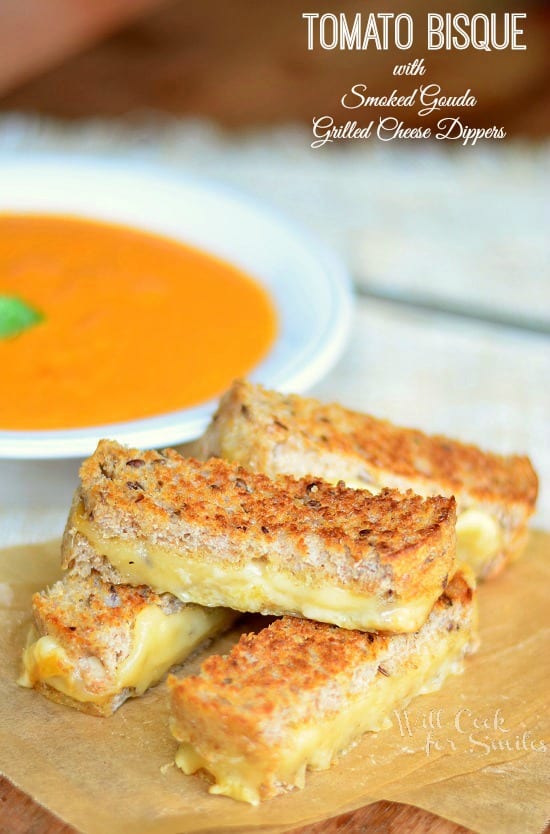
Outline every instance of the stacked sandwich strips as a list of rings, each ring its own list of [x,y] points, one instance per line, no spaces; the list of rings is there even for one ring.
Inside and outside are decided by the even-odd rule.
[[[169,677],[172,733],[180,743],[176,761],[185,772],[206,771],[215,780],[209,790],[253,803],[304,784],[306,768],[324,769],[366,731],[387,727],[391,713],[415,695],[438,688],[448,674],[461,672],[463,657],[477,647],[474,576],[490,576],[519,554],[536,498],[537,478],[527,458],[495,456],[445,438],[431,437],[342,409],[236,382],[194,452],[203,462],[174,452],[138,452],[105,440],[85,463],[63,540],[64,579],[33,599],[35,631],[25,652],[22,682],[59,701],[105,715],[161,678],[170,666],[181,662],[199,643],[228,627],[240,611],[281,616],[260,633],[243,635],[228,656],[210,656],[196,677]],[[460,558],[455,562],[456,531]]]

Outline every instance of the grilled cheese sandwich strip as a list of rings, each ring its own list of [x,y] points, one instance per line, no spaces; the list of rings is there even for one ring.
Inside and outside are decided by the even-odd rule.
[[[171,732],[180,743],[175,763],[187,774],[203,769],[215,779],[209,792],[222,794],[253,804],[289,789],[303,787],[307,769],[325,769],[364,733],[388,727],[393,710],[406,704],[413,696],[438,689],[447,675],[461,673],[463,656],[477,647],[475,606],[473,598],[473,581],[468,571],[459,571],[435,606],[427,622],[416,634],[387,636],[339,630],[327,625],[283,618],[259,634],[244,636],[228,657],[211,657],[204,663],[200,675],[181,680],[171,676],[168,682],[171,693]]]
[[[463,665],[458,658],[461,652],[459,641],[453,640],[457,645],[456,655],[442,661],[438,656],[430,662],[421,663],[419,667],[402,675],[397,681],[389,682],[380,674],[371,684],[369,692],[346,710],[318,723],[295,729],[289,739],[289,747],[276,760],[276,776],[268,775],[264,763],[233,750],[227,759],[222,753],[215,757],[210,753],[203,757],[192,743],[186,742],[180,744],[175,756],[176,765],[188,776],[203,769],[216,779],[209,789],[209,793],[224,795],[255,805],[263,798],[267,798],[266,787],[270,779],[287,788],[305,788],[306,770],[327,770],[336,758],[355,744],[363,733],[383,730],[392,727],[391,713],[393,709],[405,705],[413,696],[437,691],[447,676],[462,673]],[[176,719],[172,724],[174,736],[178,737],[178,724]],[[419,689],[419,681],[424,679],[426,683]]]
[[[203,437],[193,444],[192,451],[200,458],[219,456],[270,476],[286,473],[299,477],[314,475],[333,483],[342,480],[350,487],[376,493],[382,488],[412,489],[419,495],[454,495],[457,502],[457,561],[469,564],[480,578],[490,577],[521,554],[527,538],[527,522],[534,509],[537,495],[537,476],[527,457],[514,455],[502,456],[441,436],[432,436],[333,404],[325,404],[313,399],[271,391],[244,381],[237,381],[221,400],[219,407]]]
[[[274,615],[293,614],[351,629],[360,624],[362,630],[376,630],[394,632],[413,632],[425,619],[433,598],[429,595],[418,594],[414,599],[400,602],[357,594],[329,583],[310,586],[294,578],[291,574],[259,560],[253,561],[234,570],[229,566],[215,564],[196,551],[193,559],[182,560],[178,553],[145,541],[137,543],[128,540],[101,537],[92,524],[78,514],[73,517],[74,528],[83,535],[96,552],[103,554],[126,582],[137,585],[145,584],[160,593],[169,592],[185,603],[192,601],[204,606],[227,606],[239,611],[260,611]]]
[[[455,505],[454,498],[428,497],[388,489],[376,496],[317,479],[282,476],[272,479],[218,458],[204,462],[182,457],[172,449],[161,453],[125,448],[111,441],[102,441],[93,455],[80,467],[81,485],[76,494],[63,541],[63,566],[86,576],[91,562],[105,580],[118,584],[147,585],[159,593],[170,593],[184,602],[266,614],[293,614],[365,631],[410,632],[421,627],[455,566]]]
[[[144,604],[137,612],[129,602],[122,601],[116,612],[116,617],[125,620],[129,636],[128,646],[114,664],[106,657],[105,644],[116,639],[112,634],[112,624],[105,619],[106,609],[102,608],[97,616],[88,614],[84,624],[76,607],[67,620],[77,625],[66,626],[56,604],[46,593],[41,600],[41,634],[36,625],[31,628],[23,655],[22,672],[18,682],[22,686],[38,689],[50,698],[89,712],[105,715],[115,711],[128,697],[139,696],[160,680],[171,667],[184,661],[202,642],[229,627],[236,617],[234,612],[220,608],[205,609],[195,605],[182,605],[176,602],[168,608],[158,605],[158,597]],[[81,637],[85,640],[91,635],[94,645],[84,646]],[[78,579],[71,577],[73,592]],[[88,588],[81,579],[84,593],[88,593]]]

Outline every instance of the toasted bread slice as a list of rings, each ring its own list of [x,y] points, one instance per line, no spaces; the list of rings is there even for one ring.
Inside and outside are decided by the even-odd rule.
[[[168,593],[160,596],[146,587],[117,586],[103,582],[94,571],[85,578],[69,574],[48,589],[33,596],[34,624],[23,659],[23,671],[19,683],[36,689],[53,700],[92,714],[106,716],[112,713],[129,697],[140,695],[150,686],[159,681],[173,665],[181,663],[202,642],[226,629],[236,617],[235,612],[184,604]]]
[[[426,623],[416,634],[385,636],[346,630],[305,620],[279,619],[258,634],[244,635],[228,656],[212,656],[204,662],[198,675],[181,679],[172,675],[168,677],[171,705],[171,731],[181,744],[175,761],[187,774],[203,769],[215,778],[210,793],[223,794],[254,804],[290,789],[303,787],[306,769],[324,770],[366,732],[389,727],[393,709],[404,706],[414,695],[439,689],[446,675],[461,672],[463,656],[477,648],[475,602],[473,598],[473,576],[469,570],[459,570],[435,605]]]
[[[295,614],[349,628],[395,632],[415,631],[425,621],[454,567],[455,533],[455,500],[438,497],[425,499],[388,490],[376,496],[315,480],[282,476],[274,480],[219,459],[200,463],[169,450],[163,454],[127,449],[111,441],[102,441],[93,456],[81,466],[81,483],[69,519],[62,547],[65,567],[85,574],[94,566],[110,582],[148,585],[159,593],[170,592],[183,601],[269,614]],[[94,561],[91,551],[104,557]]]
[[[220,456],[272,477],[285,473],[298,477],[317,476],[331,482],[344,480],[348,486],[376,491],[382,487],[410,489],[421,495],[454,495],[457,502],[457,559],[468,563],[480,578],[492,576],[522,552],[527,536],[527,520],[534,510],[538,486],[536,473],[527,457],[498,455],[440,436],[429,436],[417,430],[398,427],[387,421],[351,411],[335,404],[323,404],[315,400],[265,390],[260,386],[238,381],[222,399],[218,410],[204,436],[195,446],[194,453],[199,457]]]

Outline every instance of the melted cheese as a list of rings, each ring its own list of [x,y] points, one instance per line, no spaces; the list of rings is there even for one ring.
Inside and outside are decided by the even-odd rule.
[[[487,567],[502,550],[504,546],[502,530],[497,520],[485,511],[477,508],[469,508],[458,514],[456,525],[456,551],[457,563],[464,563],[472,568],[478,577],[484,575]],[[346,479],[346,485],[354,489],[361,489],[366,490],[373,494],[378,494],[382,488],[374,485],[366,485],[357,479]]]
[[[456,549],[457,563],[464,563],[472,568],[477,576],[484,576],[486,568],[502,550],[504,546],[504,541],[501,527],[496,519],[486,512],[478,508],[473,507],[458,513],[456,525]],[[361,489],[366,490],[373,494],[378,494],[382,488],[378,485],[366,485],[357,479],[346,479],[346,485],[354,489]],[[420,492],[419,487],[414,490]]]
[[[23,656],[23,672],[18,682],[22,686],[32,687],[39,681],[78,701],[103,703],[125,690],[131,690],[132,694],[139,695],[163,677],[170,667],[181,662],[205,639],[229,624],[234,617],[232,613],[219,608],[206,610],[193,606],[168,614],[156,605],[151,605],[137,615],[132,632],[132,643],[130,653],[117,668],[114,674],[110,673],[97,657],[73,657],[53,636],[45,635],[37,638],[33,630],[29,636],[29,642]]]
[[[413,600],[401,602],[356,594],[330,584],[307,586],[292,576],[262,560],[252,560],[247,564],[236,567],[215,563],[210,559],[201,559],[201,554],[184,555],[147,542],[102,537],[95,526],[77,513],[73,519],[76,528],[85,536],[96,551],[104,555],[120,574],[122,582],[136,585],[146,584],[159,593],[169,592],[184,602],[193,602],[208,606],[226,606],[240,611],[276,614],[293,614],[350,629],[401,632],[415,631],[424,623],[435,601],[437,588],[431,596],[419,595]]]
[[[483,572],[483,568],[494,559],[494,557],[503,549],[503,538],[501,529],[497,521],[491,516],[485,512],[475,508],[464,510],[458,517],[456,526],[457,540],[457,560],[462,561],[471,566],[477,575]]]
[[[344,709],[327,717],[316,714],[308,725],[290,729],[278,743],[274,743],[267,760],[250,754],[239,756],[234,749],[228,756],[214,744],[200,752],[186,740],[180,745],[176,754],[176,763],[187,775],[204,768],[216,779],[209,791],[214,794],[222,794],[257,806],[265,789],[271,796],[270,785],[298,788],[304,787],[306,769],[319,770],[327,769],[336,757],[358,741],[364,732],[385,729],[392,725],[390,716],[396,707],[403,708],[414,695],[440,690],[443,680],[450,674],[460,674],[463,668],[462,656],[467,640],[465,632],[456,632],[448,640],[445,635],[434,654],[433,647],[417,657],[417,666],[390,677],[378,676],[368,684],[365,692]]]

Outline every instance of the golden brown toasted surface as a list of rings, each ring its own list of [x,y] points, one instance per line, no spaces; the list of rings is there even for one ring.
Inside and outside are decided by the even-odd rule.
[[[235,618],[234,612],[182,603],[170,594],[159,595],[146,586],[122,586],[103,581],[97,571],[91,570],[85,577],[69,572],[49,589],[35,595],[33,599],[34,624],[23,652],[20,685],[35,689],[54,701],[94,715],[109,715],[129,698],[139,696],[161,679],[172,666],[183,662],[198,645],[228,627]]]
[[[197,548],[215,563],[245,564],[258,557],[292,572],[305,571],[311,576],[329,578],[341,586],[353,581],[368,587],[387,577],[398,592],[411,597],[430,588],[435,600],[454,562],[455,499],[436,496],[424,499],[410,492],[387,490],[375,496],[365,491],[348,489],[342,484],[333,486],[318,479],[283,476],[272,479],[218,458],[202,463],[168,450],[162,453],[125,448],[112,441],[101,441],[95,453],[82,465],[79,499],[85,516],[103,536],[144,539],[196,556]]]
[[[432,485],[430,491],[456,495],[458,501],[463,491],[476,500],[523,504],[532,511],[536,501],[538,486],[537,476],[529,459],[520,455],[501,456],[443,436],[429,436],[418,430],[397,426],[388,421],[352,411],[337,404],[322,404],[317,400],[279,393],[238,380],[223,398],[207,437],[210,453],[226,455],[225,448],[229,443],[232,457],[256,470],[272,474],[295,471],[288,468],[289,462],[297,467],[297,474],[305,474],[294,456],[303,455],[302,466],[310,465],[312,453],[321,463],[328,455],[357,461],[355,477],[367,486],[376,481],[381,473],[389,473],[417,484]],[[215,427],[221,421],[222,429]],[[234,438],[226,436],[233,431]]]
[[[129,649],[132,625],[139,613],[154,604],[167,613],[183,608],[183,604],[168,595],[160,596],[145,586],[116,585],[103,582],[94,571],[86,578],[68,575],[47,590],[34,594],[32,602],[33,613],[38,633],[53,636],[73,657],[97,656],[108,668],[113,669],[122,660]]]
[[[448,675],[462,672],[464,656],[477,648],[475,600],[470,572],[459,571],[435,605],[427,621],[416,633],[388,636],[344,630],[315,622],[282,618],[256,635],[244,635],[227,657],[210,657],[203,665],[199,674],[185,679],[168,678],[171,700],[171,731],[181,745],[176,755],[176,764],[189,774],[201,769],[214,777],[213,791],[255,804],[288,789],[303,787],[306,768],[325,769],[366,731],[377,731],[386,727],[394,711],[420,692],[437,690]]]
[[[198,709],[211,709],[221,719],[242,713],[240,719],[255,726],[276,713],[293,710],[296,718],[298,705],[303,703],[308,693],[318,693],[322,687],[338,682],[340,674],[348,677],[351,669],[368,664],[384,664],[377,674],[390,674],[395,658],[416,639],[416,635],[387,635],[352,631],[309,620],[283,617],[258,633],[244,634],[228,656],[210,656],[202,665],[200,675],[179,680],[172,676],[169,681],[174,703],[180,698],[197,705]],[[433,608],[430,618],[433,624],[443,617],[452,628],[469,625],[474,589],[471,578],[458,570]]]

